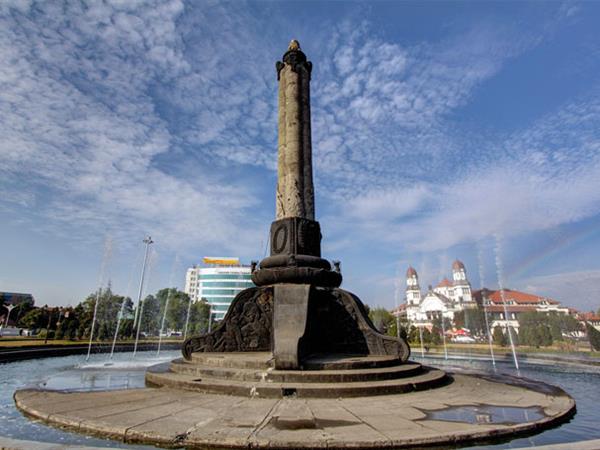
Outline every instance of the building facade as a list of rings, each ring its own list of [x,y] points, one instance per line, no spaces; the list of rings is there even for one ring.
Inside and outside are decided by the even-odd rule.
[[[452,281],[445,278],[434,288],[430,286],[427,292],[423,295],[420,287],[416,270],[412,266],[407,269],[406,307],[402,308],[410,322],[423,326],[432,326],[433,320],[445,318],[453,320],[455,312],[474,307],[478,304],[474,300],[464,264],[457,259],[452,265]]]
[[[523,313],[530,312],[565,314],[572,314],[582,322],[582,313],[562,305],[557,301],[547,297],[527,293],[510,289],[496,290],[483,289],[473,291],[469,282],[464,264],[456,259],[452,265],[452,281],[445,277],[435,288],[430,287],[423,295],[420,288],[417,271],[409,266],[406,276],[407,282],[405,303],[392,312],[396,315],[404,316],[414,325],[431,328],[435,319],[447,318],[453,322],[456,312],[472,308],[482,308],[485,312],[489,321],[489,326],[492,331],[496,326],[504,330],[509,327],[518,332],[519,328],[519,318]],[[600,317],[590,312],[588,321],[594,326],[600,328]]]
[[[485,308],[490,320],[490,329],[497,327],[504,329],[510,327],[518,332],[519,328],[519,316],[524,313],[529,312],[552,313],[568,315],[571,312],[569,308],[561,305],[558,301],[545,297],[505,288],[502,290],[492,290],[484,289],[473,292],[473,295],[477,303]]]
[[[238,258],[225,258],[205,257],[203,261],[205,265],[201,266],[196,265],[188,269],[186,275],[185,291],[193,301],[205,300],[210,305],[214,320],[221,320],[225,315],[232,301],[239,292],[254,285],[251,280],[251,267],[240,263]]]

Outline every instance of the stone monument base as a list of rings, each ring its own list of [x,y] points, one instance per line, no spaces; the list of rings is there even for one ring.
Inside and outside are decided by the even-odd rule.
[[[185,359],[191,361],[197,354],[221,352],[225,354],[239,352],[273,352],[273,367],[277,369],[303,369],[305,359],[317,354],[377,356],[389,356],[401,363],[408,360],[411,351],[405,340],[381,334],[375,329],[360,299],[349,292],[339,288],[315,286],[308,284],[285,283],[272,286],[264,286],[245,289],[236,296],[224,318],[215,330],[210,333],[190,338],[184,342],[182,352]]]

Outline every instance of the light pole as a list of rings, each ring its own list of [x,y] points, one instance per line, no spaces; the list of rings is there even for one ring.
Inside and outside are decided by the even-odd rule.
[[[17,305],[11,304],[7,305],[4,305],[8,310],[9,311],[7,316],[6,319],[5,324],[5,328],[8,327],[8,323],[10,315],[12,311]]]
[[[134,325],[136,328],[136,336],[133,355],[135,358],[139,338],[140,328],[142,317],[141,310],[141,300],[143,291],[143,287],[145,275],[145,271],[148,257],[149,248],[150,244],[154,243],[150,235],[142,241],[146,244],[145,253],[143,263],[139,288],[138,298],[138,302],[134,319]]]

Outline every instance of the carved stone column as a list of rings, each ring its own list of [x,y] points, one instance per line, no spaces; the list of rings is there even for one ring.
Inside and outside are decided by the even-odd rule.
[[[301,50],[298,41],[292,41],[282,60],[276,63],[277,75],[279,83],[278,100],[279,112],[278,121],[278,178],[276,196],[276,219],[271,226],[270,240],[271,254],[260,262],[260,269],[253,273],[253,282],[259,286],[271,285],[278,283],[309,284],[328,287],[338,287],[341,283],[341,274],[337,271],[332,271],[330,263],[321,258],[321,233],[319,223],[315,220],[315,214],[312,161],[310,98],[310,83],[312,64]]]
[[[289,217],[300,217],[314,220],[314,195],[312,169],[311,133],[310,114],[310,80],[312,65],[297,45],[292,47],[283,55],[283,62],[278,62],[277,67],[279,84],[278,99],[279,106],[278,127],[278,180],[276,196],[276,218],[281,219]]]

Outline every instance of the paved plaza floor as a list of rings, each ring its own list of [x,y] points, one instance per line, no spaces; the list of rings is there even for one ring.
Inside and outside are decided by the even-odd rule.
[[[154,443],[159,446],[217,448],[384,448],[456,442],[512,436],[519,433],[536,432],[559,423],[574,413],[575,403],[564,391],[541,383],[519,386],[520,381],[513,380],[508,382],[480,376],[454,374],[452,383],[435,389],[401,394],[364,397],[322,399],[286,397],[282,398],[241,397],[159,388],[151,388],[98,392],[65,392],[26,389],[15,392],[16,406],[26,414],[50,424],[76,431],[134,443]]]

